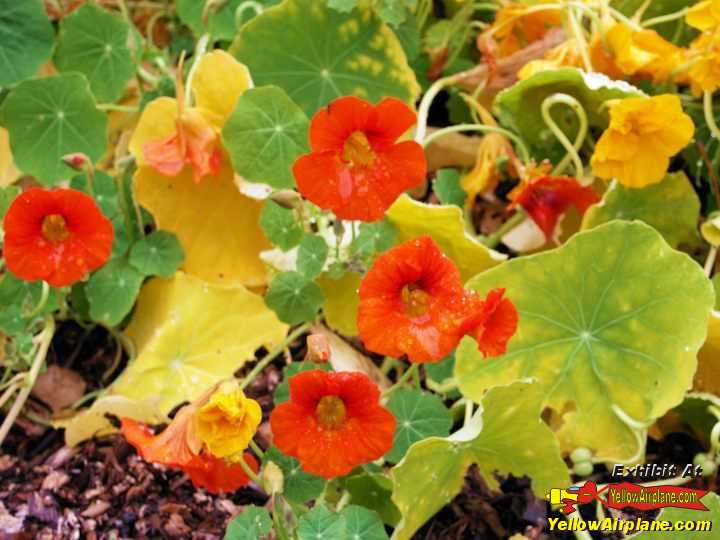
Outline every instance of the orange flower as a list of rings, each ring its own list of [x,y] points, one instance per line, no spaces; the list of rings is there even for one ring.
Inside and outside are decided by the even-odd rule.
[[[559,217],[565,213],[570,206],[574,206],[581,214],[585,212],[589,206],[599,201],[598,195],[589,187],[581,186],[575,178],[560,176],[542,176],[529,181],[514,196],[513,206],[518,205],[522,207],[544,233],[547,241],[552,240]]]
[[[394,98],[386,98],[375,106],[357,97],[342,97],[332,102],[313,116],[309,134],[311,153],[299,157],[292,167],[299,191],[308,199],[323,209],[332,210],[339,219],[374,221],[381,219],[387,209],[402,192],[422,182],[425,178],[427,166],[423,148],[414,141],[395,142],[416,122],[415,113],[404,103]]]
[[[473,295],[474,302],[479,302],[479,306],[474,308],[471,316],[467,318],[463,325],[463,330],[474,337],[481,352],[487,357],[499,356],[506,352],[507,344],[516,331],[518,323],[518,313],[513,303],[504,296],[505,289],[499,288],[490,291],[485,300],[481,300],[473,293],[467,293]]]
[[[42,280],[55,287],[69,286],[85,277],[87,273],[101,267],[110,256],[114,234],[112,224],[102,213],[92,198],[82,192],[71,189],[48,190],[39,188],[32,188],[18,196],[11,204],[4,219],[4,255],[8,269],[19,278],[29,281]]]
[[[456,347],[461,336],[459,328],[465,308],[464,292],[459,271],[452,261],[442,253],[436,243],[427,235],[406,242],[380,255],[362,280],[359,293],[360,299],[357,322],[360,337],[367,348],[374,352],[398,358],[405,354],[412,363],[440,361]]]
[[[298,458],[304,471],[329,479],[347,474],[356,467],[382,457],[392,446],[396,423],[395,418],[389,410],[379,404],[380,392],[367,375],[357,372],[324,372],[320,370],[309,370],[289,378],[290,400],[276,407],[271,413],[270,421],[274,442],[283,453]]]
[[[497,38],[498,44],[499,57],[508,56],[529,44],[542,38],[549,29],[562,23],[562,13],[556,9],[549,9],[538,11],[529,11],[533,7],[522,3],[511,3],[498,11],[490,32]],[[552,3],[552,0],[543,0],[539,3]]]
[[[697,96],[704,92],[715,92],[720,86],[720,31],[713,34],[702,34],[690,45],[690,54],[697,58],[690,68],[687,74],[691,84],[693,94]]]

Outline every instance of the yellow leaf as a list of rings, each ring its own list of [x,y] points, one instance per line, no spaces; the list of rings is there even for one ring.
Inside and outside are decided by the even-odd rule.
[[[129,150],[135,158],[139,167],[146,164],[142,150],[142,146],[147,142],[166,138],[175,133],[177,128],[176,123],[178,112],[178,105],[175,99],[167,97],[161,97],[149,103],[144,109],[129,143]]]
[[[499,264],[507,257],[488,248],[472,237],[466,232],[462,211],[459,207],[452,205],[431,205],[415,201],[404,193],[388,211],[387,217],[399,230],[398,242],[424,235],[429,235],[434,239],[444,253],[453,260],[460,270],[463,280],[467,280],[479,273]]]
[[[720,396],[720,312],[714,310],[711,314],[709,321],[707,338],[705,343],[698,354],[698,366],[695,374],[693,386],[693,391],[709,393]]]
[[[134,177],[135,196],[138,202],[153,214],[158,227],[176,234],[185,252],[186,257],[183,270],[208,282],[225,285],[243,285],[251,287],[260,287],[266,284],[266,269],[259,257],[260,252],[272,248],[258,225],[259,217],[264,203],[242,195],[234,182],[230,164],[224,161],[220,173],[216,176],[206,176],[199,184],[193,181],[191,168],[185,168],[177,177],[166,177],[148,166],[139,168]]]
[[[172,279],[153,278],[141,290],[135,312],[126,331],[127,336],[135,343],[138,356],[117,379],[110,389],[112,393],[134,399],[158,396],[160,410],[166,413],[181,402],[195,400],[212,385],[230,376],[252,357],[257,348],[282,341],[288,329],[264,303],[261,297],[240,286],[226,287],[209,284],[179,271]]]
[[[127,417],[150,424],[157,424],[167,421],[166,417],[158,411],[157,400],[145,395],[140,401],[117,395],[106,395],[97,399],[90,408],[84,410],[69,419],[57,420],[53,422],[55,428],[65,428],[65,444],[71,447],[93,437],[99,437],[119,431],[111,423],[105,415],[109,414],[118,417]]]
[[[7,130],[0,127],[0,187],[4,187],[9,185],[19,178],[20,172],[15,168],[9,143],[9,139]]]
[[[215,117],[212,122],[221,129],[225,122],[234,109],[237,100],[242,93],[253,86],[249,71],[245,65],[239,62],[227,52],[220,50],[215,50],[202,58],[198,64],[192,83],[196,106],[200,108],[211,112]]]
[[[361,278],[359,274],[354,272],[347,272],[339,279],[335,280],[323,274],[317,281],[326,299],[323,310],[327,324],[335,330],[346,336],[356,336],[358,332],[356,323],[359,300],[358,292]]]

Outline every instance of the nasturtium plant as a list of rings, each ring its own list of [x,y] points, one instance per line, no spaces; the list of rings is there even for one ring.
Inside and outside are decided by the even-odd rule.
[[[241,0],[231,0],[215,3],[207,14],[207,23],[203,20],[204,8],[210,4],[191,0],[177,0],[176,4],[178,15],[185,24],[199,37],[208,32],[217,40],[232,40],[238,29],[238,23],[245,23],[258,13],[255,4],[262,9],[276,4],[281,0],[259,0],[251,6],[246,4]]]
[[[526,377],[535,377],[543,395],[543,404],[563,418],[558,434],[564,450],[589,447],[599,459],[627,459],[642,451],[633,422],[648,425],[678,403],[689,386],[696,367],[696,355],[706,336],[708,316],[715,300],[712,288],[699,265],[687,256],[672,249],[657,231],[639,222],[614,221],[573,236],[565,245],[544,253],[512,260],[495,269],[479,274],[467,284],[480,292],[503,286],[519,312],[519,329],[506,354],[484,361],[470,341],[462,343],[456,356],[455,376],[463,394],[479,402],[487,389]]]
[[[222,540],[258,540],[264,537],[270,533],[272,529],[272,521],[268,511],[263,508],[251,506],[247,508],[238,516],[230,522]]]
[[[133,245],[129,255],[129,263],[144,275],[171,278],[184,260],[184,252],[176,236],[171,233],[159,230],[143,238]]]
[[[296,324],[314,319],[324,301],[324,296],[319,286],[303,274],[294,271],[282,272],[274,277],[265,296],[265,304],[274,311],[280,320],[289,324]]]
[[[323,306],[323,313],[327,324],[336,331],[346,336],[352,336],[357,335],[357,312],[359,301],[357,293],[360,285],[361,277],[356,271],[346,271],[339,278],[335,279],[327,273],[321,275],[316,281],[325,296],[325,302]]]
[[[460,173],[454,169],[442,169],[437,172],[437,176],[434,182],[434,189],[441,203],[445,205],[455,205],[463,208],[467,195],[460,183]]]
[[[236,58],[248,66],[258,86],[273,84],[282,87],[291,99],[309,116],[333,99],[345,95],[355,95],[375,102],[386,96],[393,96],[410,103],[414,102],[419,90],[413,71],[409,67],[400,43],[390,28],[383,23],[369,7],[359,8],[349,13],[341,13],[328,7],[325,3],[312,0],[286,0],[279,5],[269,8],[241,28],[230,49]]]
[[[325,487],[326,481],[322,478],[308,473],[302,470],[298,461],[294,458],[283,454],[275,447],[271,447],[265,452],[264,460],[273,462],[281,469],[283,476],[283,495],[290,501],[302,504],[319,496]],[[278,403],[277,396],[274,402]]]
[[[12,0],[1,0],[0,5],[0,11],[3,15],[0,19],[0,85],[5,86],[17,83],[34,75],[37,70],[51,55],[54,41],[54,34],[52,26],[44,9],[42,0],[30,0],[19,2]]]
[[[314,279],[321,274],[328,256],[329,247],[322,236],[309,234],[304,236],[299,245],[297,255],[297,270],[302,274],[309,279]]]
[[[325,371],[330,371],[330,367],[328,363],[300,362],[293,362],[285,367],[283,371],[283,380],[276,388],[273,395],[273,401],[275,405],[286,402],[289,398],[289,390],[288,379],[292,376],[307,370],[318,369]]]
[[[560,455],[560,450],[551,430],[539,419],[544,389],[536,383],[518,382],[510,385],[493,388],[481,399],[481,410],[464,429],[447,438],[431,437],[415,443],[401,462],[392,469],[393,486],[392,499],[401,512],[402,518],[395,529],[394,538],[407,540],[435,513],[460,491],[468,466],[476,464],[483,478],[491,488],[497,486],[496,473],[520,476],[526,475],[531,478],[533,491],[541,497],[555,485],[569,485],[568,471]]]
[[[643,221],[660,232],[671,246],[676,247],[681,243],[698,244],[697,225],[700,212],[700,202],[687,177],[683,172],[668,174],[664,180],[640,189],[628,188],[614,181],[605,193],[602,200],[587,211],[583,218],[583,229],[591,228],[615,219]]]
[[[357,236],[350,246],[351,251],[366,256],[371,256],[382,253],[394,245],[398,236],[398,232],[396,227],[386,220],[382,220],[374,223],[361,223],[358,228],[358,232]]]
[[[144,277],[143,273],[126,258],[122,257],[111,261],[102,268],[92,275],[85,288],[85,293],[89,303],[89,314],[94,321],[113,326],[119,324],[131,310],[134,304]]]
[[[15,163],[22,172],[33,175],[43,182],[49,185],[61,179],[71,176],[72,170],[60,159],[68,153],[83,153],[93,161],[97,161],[104,153],[107,142],[107,117],[97,107],[87,79],[79,73],[66,73],[59,75],[24,81],[15,87],[3,102],[0,111],[0,121],[8,130]]]
[[[54,61],[59,71],[64,72],[76,71],[81,73],[87,77],[92,91],[98,101],[115,101],[122,96],[127,82],[135,72],[135,51],[140,44],[134,42],[136,38],[127,22],[120,17],[92,4],[85,4],[62,20]]]
[[[293,102],[281,88],[274,86],[267,86],[248,90],[240,96],[233,112],[223,129],[223,141],[230,154],[235,171],[249,181],[265,183],[275,188],[294,188],[294,181],[291,170],[293,161],[308,149],[307,139],[308,119],[304,112]]]
[[[268,201],[265,205],[259,219],[259,224],[268,239],[282,250],[286,251],[298,245],[303,238],[304,234],[297,221],[293,210],[284,207],[273,201]]]
[[[347,477],[342,480],[342,485],[349,493],[354,504],[367,508],[376,512],[383,522],[393,527],[400,521],[400,513],[391,499],[392,493],[392,480],[383,473],[363,472],[358,474]]]

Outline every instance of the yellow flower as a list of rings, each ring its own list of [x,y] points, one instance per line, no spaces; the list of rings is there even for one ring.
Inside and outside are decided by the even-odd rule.
[[[645,30],[634,32],[630,27],[623,23],[617,23],[608,30],[606,37],[617,67],[626,75],[637,75],[651,78],[656,82],[664,81],[669,77],[671,72],[684,61],[684,51],[666,40],[653,30]]]
[[[701,34],[691,45],[691,55],[695,54],[699,55],[697,59],[690,68],[687,75],[691,83],[693,95],[699,96],[703,91],[709,92],[713,92],[720,88],[720,31],[713,34]]]
[[[546,52],[543,59],[530,61],[526,64],[518,71],[517,75],[520,80],[526,79],[539,72],[564,67],[583,67],[582,59],[577,49],[577,45],[575,40],[568,40]]]
[[[720,0],[704,0],[697,3],[690,8],[686,14],[686,20],[687,24],[700,30],[705,31],[720,26]]]
[[[534,7],[523,3],[510,3],[498,11],[494,22],[491,31],[498,41],[498,57],[506,57],[527,45],[542,38],[549,29],[554,26],[560,26],[562,22],[562,15],[560,10],[550,9],[538,11],[529,11]],[[553,0],[542,0],[538,3],[553,3]]]
[[[691,139],[694,131],[694,126],[690,117],[683,112],[679,97],[675,95],[665,94],[660,96],[631,98],[610,102],[610,124],[597,143],[591,162],[595,175],[606,179],[617,178],[620,183],[629,187],[639,188],[661,181],[667,170],[671,157],[687,145]]]
[[[258,403],[254,400],[246,397],[236,381],[223,383],[212,395],[207,402],[200,408],[196,416],[197,434],[200,439],[207,447],[210,452],[217,457],[231,458],[240,455],[248,446],[257,429],[262,417],[262,412]]]

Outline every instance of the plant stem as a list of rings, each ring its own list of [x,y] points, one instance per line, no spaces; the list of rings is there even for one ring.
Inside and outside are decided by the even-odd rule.
[[[285,340],[266,355],[263,359],[259,361],[243,380],[240,383],[240,388],[244,390],[255,378],[262,371],[278,356],[286,349],[288,345],[307,331],[310,327],[312,323],[304,323],[288,336]]]
[[[185,106],[190,107],[192,104],[192,93],[193,95],[192,85],[193,79],[201,58],[203,57],[207,48],[210,38],[209,34],[204,34],[198,41],[193,57],[193,62],[190,69],[185,87],[186,88],[185,101]]]
[[[542,117],[545,124],[552,132],[568,153],[558,164],[552,172],[554,174],[560,173],[566,168],[569,159],[573,161],[576,172],[576,177],[580,182],[584,176],[584,169],[582,161],[578,153],[579,149],[582,145],[588,130],[588,122],[586,113],[581,103],[575,97],[562,93],[557,93],[548,97],[542,102],[541,109]],[[551,116],[551,111],[552,105],[561,104],[566,105],[574,111],[578,118],[579,124],[579,129],[573,145]]]
[[[249,444],[250,447],[253,451],[261,460],[264,456],[264,452],[254,440],[251,440]]]
[[[236,29],[240,29],[242,25],[242,21],[244,13],[249,10],[255,10],[255,15],[259,15],[264,11],[264,6],[258,2],[251,0],[247,0],[239,4],[235,12],[234,17],[234,21]]]
[[[259,487],[264,490],[263,483],[261,479],[250,467],[245,460],[245,457],[243,453],[238,461],[238,463],[241,467],[247,476]]]
[[[485,246],[492,248],[496,247],[500,242],[503,236],[520,224],[527,216],[524,210],[518,209],[506,222],[493,233],[485,238],[483,242]]]
[[[428,135],[423,141],[423,146],[427,147],[432,141],[449,133],[465,131],[476,131],[486,133],[499,133],[511,139],[516,145],[520,152],[522,161],[526,164],[530,162],[530,155],[528,149],[520,138],[513,133],[497,126],[492,126],[481,124],[460,124],[439,129]]]
[[[688,11],[687,7],[676,12],[652,18],[641,22],[641,27],[646,28],[684,17]]]
[[[713,97],[712,92],[706,91],[704,93],[703,106],[704,104],[704,114],[706,122],[711,133],[714,138],[720,140],[720,128],[717,124],[713,112]]]
[[[711,278],[715,264],[716,259],[718,250],[718,246],[711,246],[711,247],[704,265],[704,270],[706,277]]]
[[[28,318],[32,318],[40,314],[47,303],[49,297],[49,293],[50,289],[49,285],[46,281],[42,281],[42,286],[41,297],[38,303],[32,310],[28,315]]]
[[[405,383],[413,377],[418,372],[419,364],[411,364],[410,366],[391,387],[384,391],[382,397],[385,398],[389,396],[393,392],[399,388]]]
[[[41,368],[45,361],[55,330],[55,322],[53,316],[47,315],[45,318],[45,327],[39,337],[40,341],[33,363],[23,386],[0,428],[0,447],[1,447],[7,435],[21,411],[34,385]]]
[[[454,82],[456,78],[455,76],[439,78],[431,85],[422,97],[418,110],[418,115],[417,126],[415,136],[415,141],[426,146],[425,137],[427,130],[427,126],[429,111],[431,105],[434,99],[444,87],[448,86]]]
[[[97,104],[97,109],[104,111],[114,111],[134,113],[139,112],[139,108],[136,106],[129,106],[121,105],[110,103],[106,103],[102,104]]]
[[[351,499],[351,495],[349,491],[345,490],[344,490],[336,506],[335,511],[335,512],[339,512],[349,503]]]

